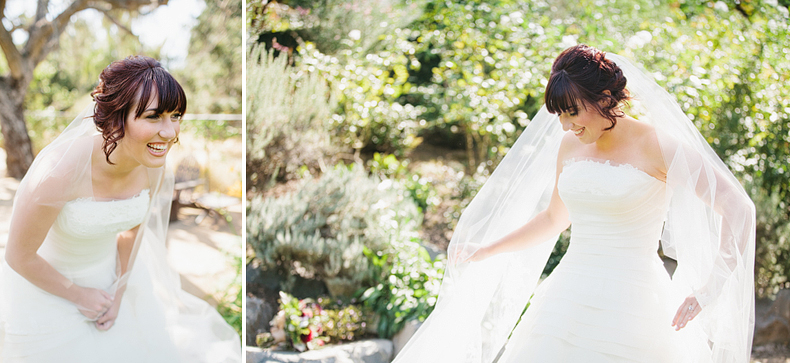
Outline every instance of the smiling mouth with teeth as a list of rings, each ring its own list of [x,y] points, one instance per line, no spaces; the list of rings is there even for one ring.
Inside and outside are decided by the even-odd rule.
[[[578,136],[579,135],[583,132],[585,128],[584,127],[582,128],[574,131],[574,134]]]
[[[148,148],[157,153],[160,153],[165,151],[166,149],[167,151],[167,144],[147,144]]]

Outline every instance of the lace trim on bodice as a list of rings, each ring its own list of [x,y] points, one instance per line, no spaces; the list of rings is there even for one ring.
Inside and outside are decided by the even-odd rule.
[[[57,219],[61,231],[71,235],[83,237],[94,236],[105,234],[112,234],[130,229],[141,223],[148,208],[150,198],[148,189],[144,189],[137,195],[131,198],[120,200],[96,200],[91,197],[75,199],[66,203]]]
[[[613,162],[609,160],[590,158],[576,158],[574,157],[563,160],[563,167],[568,166],[575,163],[584,163],[584,162],[603,165],[622,169],[631,170],[648,177],[659,182],[665,183],[664,182],[652,175],[641,169],[636,167],[629,163],[619,163]]]
[[[560,189],[564,188],[568,191],[592,195],[605,196],[620,194],[631,188],[638,187],[638,185],[651,186],[659,184],[663,187],[666,183],[629,163],[615,163],[609,160],[602,160],[591,158],[570,158],[563,161],[563,169],[560,174],[561,179],[565,179]],[[566,178],[570,177],[569,173],[578,175],[582,175],[580,180],[578,176],[572,182]],[[575,168],[591,168],[578,174]]]

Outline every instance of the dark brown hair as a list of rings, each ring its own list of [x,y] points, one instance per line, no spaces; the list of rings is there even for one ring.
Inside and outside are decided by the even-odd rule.
[[[116,149],[118,141],[125,136],[125,120],[132,107],[136,105],[135,117],[140,117],[145,110],[151,99],[153,93],[157,94],[158,104],[156,114],[176,111],[184,115],[187,104],[187,99],[181,86],[160,64],[157,60],[146,56],[131,56],[122,60],[114,61],[102,71],[99,77],[99,83],[91,94],[95,102],[94,114],[93,119],[97,128],[102,134],[104,140],[102,146],[108,163],[113,164],[108,157]]]
[[[625,115],[619,108],[620,103],[631,99],[630,95],[626,89],[626,78],[620,68],[613,62],[605,58],[606,53],[594,48],[581,44],[566,49],[557,57],[552,66],[551,74],[545,92],[544,99],[548,112],[558,114],[576,109],[581,105],[586,108],[590,106],[596,109],[599,114],[611,121],[612,125],[604,130],[609,130],[615,127],[617,117],[621,117]],[[608,90],[610,94],[603,93]]]

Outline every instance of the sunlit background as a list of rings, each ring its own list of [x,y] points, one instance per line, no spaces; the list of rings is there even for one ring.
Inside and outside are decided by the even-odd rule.
[[[247,288],[257,315],[249,315],[247,346],[292,350],[314,349],[322,344],[380,338],[393,340],[395,352],[433,308],[443,270],[445,252],[460,215],[541,106],[552,60],[567,46],[583,43],[628,57],[643,66],[672,95],[725,163],[733,170],[755,202],[758,220],[755,277],[758,316],[754,358],[760,362],[785,362],[790,332],[780,324],[790,324],[790,317],[768,313],[768,306],[790,306],[790,123],[790,19],[787,0],[700,1],[696,0],[467,0],[331,0],[320,2],[300,0],[252,0],[247,3],[247,195],[250,205],[247,218]],[[335,318],[304,318],[307,311],[343,311],[350,317],[340,326]],[[563,235],[543,272],[548,275],[564,254],[569,239]],[[280,337],[280,326],[303,325],[297,332]],[[273,322],[264,312],[282,314]]]
[[[6,154],[22,151],[24,155],[33,155],[53,140],[92,101],[89,94],[97,83],[100,72],[112,61],[139,54],[156,58],[184,87],[188,100],[187,114],[181,124],[180,143],[168,154],[168,167],[175,172],[179,195],[173,209],[183,206],[173,216],[169,236],[171,265],[180,273],[186,290],[213,303],[237,330],[241,331],[240,236],[242,201],[243,150],[241,106],[242,90],[242,0],[184,0],[154,1],[147,0],[91,1],[88,8],[73,13],[62,28],[56,26],[59,14],[63,14],[73,2],[64,0],[36,1],[9,0],[4,3],[2,24],[8,37],[0,36],[5,43],[0,61],[1,124],[0,177],[0,256],[5,245],[13,195],[25,168],[24,162],[6,163]],[[43,41],[44,57],[35,57],[36,51],[27,51],[35,36],[30,33],[38,12],[44,14],[39,22],[56,25],[52,27],[54,35]],[[19,138],[24,132],[17,132],[9,139],[8,133],[24,124],[29,143]],[[10,51],[9,38],[18,52]],[[38,10],[38,4],[47,5]]]

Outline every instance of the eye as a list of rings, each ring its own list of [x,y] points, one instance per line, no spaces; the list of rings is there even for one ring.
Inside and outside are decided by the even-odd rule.
[[[148,119],[154,120],[158,120],[160,117],[160,115],[158,114],[152,114],[148,116],[145,117]]]
[[[173,121],[181,121],[182,117],[182,114],[178,113],[176,113],[172,115],[171,118]]]

